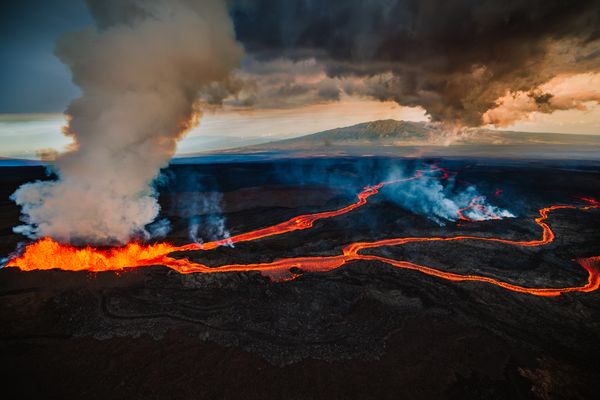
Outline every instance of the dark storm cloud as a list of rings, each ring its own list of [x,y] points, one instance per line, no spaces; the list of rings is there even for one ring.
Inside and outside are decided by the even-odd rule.
[[[332,102],[340,100],[342,92],[339,80],[328,77],[325,73],[324,64],[317,62],[314,58],[293,60],[288,58],[280,57],[269,60],[259,60],[250,55],[246,55],[243,65],[230,79],[216,84],[204,89],[201,94],[201,99],[209,104],[224,105],[246,108],[274,108],[279,109],[299,107],[312,104]]]
[[[600,36],[600,3],[596,0],[507,0],[503,1],[447,0],[383,0],[379,1],[351,0],[232,0],[230,4],[237,35],[249,53],[258,59],[267,60],[283,57],[294,59],[313,58],[323,63],[329,76],[338,78],[365,77],[363,82],[346,85],[355,92],[382,100],[393,100],[403,105],[423,106],[434,119],[479,126],[484,112],[495,105],[495,101],[508,91],[526,91],[534,89],[557,74],[597,70],[599,61],[597,40]]]
[[[595,0],[300,0],[228,0],[238,39],[245,45],[246,59],[237,79],[205,90],[204,96],[207,102],[259,107],[291,107],[318,102],[335,101],[344,93],[382,100],[392,100],[404,105],[425,107],[433,119],[473,125],[481,124],[482,114],[496,106],[496,101],[510,91],[537,94],[541,85],[558,75],[600,71],[600,1]],[[3,62],[0,78],[0,112],[61,111],[77,91],[71,83],[67,70],[53,54],[55,38],[62,32],[75,30],[91,23],[90,13],[101,30],[115,25],[135,23],[136,19],[152,17],[156,12],[157,0],[25,0],[4,2],[0,11],[0,56]],[[548,102],[536,102],[544,111],[551,112],[558,100],[550,97]],[[187,0],[191,7],[201,7],[206,0]]]

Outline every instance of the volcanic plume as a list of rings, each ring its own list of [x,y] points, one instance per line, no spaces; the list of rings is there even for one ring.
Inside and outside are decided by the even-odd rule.
[[[261,102],[260,93],[268,94],[266,102],[333,101],[340,97],[340,92],[381,100],[392,100],[401,105],[423,107],[433,120],[461,126],[478,126],[484,123],[506,124],[499,113],[484,120],[485,111],[497,107],[497,100],[509,93],[534,93],[553,78],[600,71],[600,3],[595,0],[517,0],[495,1],[451,0],[384,0],[380,1],[346,0],[313,1],[299,0],[231,0],[236,30],[239,39],[254,58],[250,73],[261,84],[253,86],[260,92],[255,101]],[[542,110],[576,108],[577,104],[537,102]]]
[[[134,0],[87,0],[97,27],[63,35],[56,45],[56,54],[71,69],[73,80],[82,90],[81,97],[73,101],[66,112],[69,121],[63,132],[74,140],[70,150],[57,156],[54,167],[59,180],[25,184],[14,193],[13,200],[22,207],[24,224],[14,229],[33,238],[50,237],[62,242],[82,242],[100,244],[125,243],[133,237],[144,237],[151,234],[147,226],[158,216],[159,208],[152,182],[174,154],[177,141],[199,121],[200,111],[197,99],[200,91],[212,83],[226,80],[231,70],[239,64],[242,51],[234,37],[234,31],[223,0],[162,0],[142,1]]]

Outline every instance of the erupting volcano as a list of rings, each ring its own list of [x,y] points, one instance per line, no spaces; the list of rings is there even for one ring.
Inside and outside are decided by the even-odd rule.
[[[61,0],[4,2],[0,15],[2,67],[0,89],[0,377],[4,390],[26,399],[205,399],[516,400],[593,399],[600,393],[600,0]]]
[[[183,274],[198,273],[213,273],[257,271],[278,282],[296,278],[303,272],[324,272],[339,268],[348,263],[359,260],[380,262],[394,267],[418,271],[422,273],[455,282],[472,281],[488,283],[511,291],[540,296],[556,296],[569,292],[591,292],[600,288],[600,256],[578,259],[579,264],[588,272],[588,281],[580,286],[557,288],[540,288],[520,286],[489,277],[451,273],[414,263],[366,254],[358,254],[363,250],[414,243],[468,241],[486,241],[515,246],[532,247],[544,246],[555,240],[555,234],[547,222],[551,213],[560,210],[587,210],[600,208],[600,202],[592,198],[581,198],[585,205],[554,205],[540,209],[535,222],[543,231],[540,239],[518,241],[492,237],[481,237],[464,235],[443,237],[401,237],[368,242],[358,242],[349,244],[343,248],[342,254],[333,256],[310,256],[279,259],[269,263],[232,264],[213,267],[170,256],[173,252],[190,251],[209,251],[221,246],[256,240],[299,230],[313,228],[315,222],[324,219],[333,218],[350,212],[366,204],[369,198],[386,186],[419,179],[436,179],[448,179],[448,171],[433,165],[427,170],[417,170],[414,176],[403,179],[392,180],[365,187],[357,196],[357,202],[336,210],[296,216],[287,221],[268,227],[240,234],[221,240],[199,244],[195,243],[179,246],[163,243],[149,245],[131,243],[123,247],[102,250],[91,247],[78,248],[60,244],[49,237],[27,246],[23,254],[9,261],[8,265],[27,271],[59,268],[63,270],[100,272],[155,265],[164,265]],[[471,210],[476,210],[487,219],[502,219],[485,205],[479,196],[472,199],[467,207],[457,210],[457,220],[472,222],[476,220],[464,215]]]

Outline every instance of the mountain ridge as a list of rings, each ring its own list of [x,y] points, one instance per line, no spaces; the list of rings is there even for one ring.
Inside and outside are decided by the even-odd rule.
[[[245,148],[258,149],[289,149],[340,146],[363,146],[367,145],[390,146],[431,146],[476,145],[537,145],[541,144],[556,145],[600,145],[600,135],[593,135],[504,131],[488,129],[471,129],[461,132],[447,132],[438,125],[426,122],[416,122],[388,119],[367,122],[349,126],[331,129],[294,138],[270,142]]]

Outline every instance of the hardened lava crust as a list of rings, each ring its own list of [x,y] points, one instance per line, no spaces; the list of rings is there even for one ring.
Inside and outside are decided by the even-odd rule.
[[[172,253],[170,257],[216,268],[225,265],[268,264],[280,259],[339,256],[350,243],[379,241],[387,238],[469,236],[523,242],[540,240],[544,232],[536,221],[542,208],[555,205],[576,206],[552,211],[546,222],[557,237],[542,246],[524,246],[485,240],[419,242],[365,249],[360,253],[369,256],[323,272],[297,266],[288,268],[285,278],[256,271],[184,274],[161,264],[105,272],[50,270],[23,271],[13,267],[0,268],[0,349],[4,387],[19,388],[23,398],[140,398],[240,398],[249,399],[282,398],[298,399],[329,398],[393,399],[593,398],[599,384],[600,291],[566,292],[550,297],[521,293],[483,281],[454,281],[386,263],[380,259],[400,260],[461,276],[481,276],[526,288],[561,288],[585,286],[597,267],[600,254],[600,211],[581,198],[600,198],[600,176],[597,166],[481,160],[406,160],[341,158],[206,165],[182,165],[169,167],[170,182],[161,188],[162,215],[172,222],[172,232],[163,240],[181,247],[188,242],[188,204],[194,201],[194,192],[219,192],[225,226],[232,237],[286,221],[295,216],[339,209],[355,201],[363,187],[381,181],[393,165],[413,172],[417,165],[439,165],[450,172],[453,185],[474,185],[491,203],[514,214],[515,218],[437,222],[398,203],[384,188],[363,206],[342,215],[317,221],[310,228],[202,251],[186,249]],[[3,168],[1,213],[2,255],[9,257],[23,239],[10,231],[18,222],[18,210],[7,198],[20,183],[45,176],[42,168]],[[203,182],[192,189],[182,184],[190,175]]]

